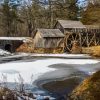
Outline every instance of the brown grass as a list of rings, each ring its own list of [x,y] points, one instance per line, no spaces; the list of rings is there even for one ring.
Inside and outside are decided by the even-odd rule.
[[[33,53],[34,52],[34,48],[33,43],[29,42],[31,43],[24,43],[19,47],[16,49],[16,52],[22,52],[29,53]]]
[[[59,53],[63,53],[63,48],[34,48],[34,53],[51,53],[55,54]]]
[[[63,48],[62,47],[52,48],[34,48],[34,44],[32,43],[26,43],[22,44],[18,49],[17,47],[16,52],[20,52],[31,53],[51,53],[55,54],[59,53],[63,53]]]
[[[100,57],[100,46],[94,46],[92,47],[82,48],[82,53],[91,54],[93,56]]]
[[[100,100],[100,71],[99,71],[93,75],[85,80],[84,80],[82,84],[75,89],[72,93],[70,97],[70,100]]]
[[[80,54],[82,52],[82,48],[79,46],[78,45],[76,42],[74,43],[73,44],[71,51],[72,54]]]

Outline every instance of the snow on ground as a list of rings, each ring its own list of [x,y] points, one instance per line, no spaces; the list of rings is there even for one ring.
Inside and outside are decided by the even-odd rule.
[[[19,81],[24,80],[24,83],[30,83],[34,81],[41,75],[42,75],[47,72],[54,71],[57,69],[53,68],[49,68],[48,66],[52,65],[53,64],[62,64],[60,63],[69,64],[78,64],[82,65],[87,64],[95,64],[100,62],[98,60],[86,59],[61,59],[47,58],[49,59],[38,60],[31,62],[16,62],[6,63],[0,64],[0,81],[15,82],[15,81],[17,82],[21,82]]]
[[[27,37],[0,37],[0,40],[14,40],[12,41],[19,40],[25,42],[27,42],[31,40],[33,38]]]
[[[0,49],[0,56],[10,55],[11,53],[4,50]]]
[[[32,56],[49,56],[62,57],[84,57],[88,56],[89,57],[88,55],[84,54],[70,54],[64,53],[62,54],[32,54]]]
[[[19,53],[16,55],[18,55],[22,56],[20,55],[25,56],[30,56],[43,57],[54,57],[67,58],[90,58],[92,57],[86,54],[69,54],[65,53],[61,54],[43,54],[29,53]]]

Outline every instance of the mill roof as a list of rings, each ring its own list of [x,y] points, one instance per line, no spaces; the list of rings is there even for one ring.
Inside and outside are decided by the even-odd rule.
[[[85,25],[81,24],[83,23],[79,21],[67,20],[58,20],[58,24],[59,22],[63,28],[86,28]]]
[[[85,25],[87,29],[100,29],[100,25]]]
[[[36,30],[40,32],[42,37],[46,38],[53,37],[51,38],[56,37],[57,37],[61,38],[65,36],[64,35],[59,29],[37,29],[39,30]]]

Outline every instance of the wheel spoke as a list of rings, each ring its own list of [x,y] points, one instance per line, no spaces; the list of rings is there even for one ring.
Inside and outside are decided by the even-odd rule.
[[[80,38],[79,34],[71,33],[73,34],[69,34],[66,40],[66,48],[68,52],[72,52],[71,51],[73,45],[73,41],[74,42],[80,43],[80,39],[79,36]],[[79,45],[80,45],[80,44],[79,43]]]
[[[78,37],[78,36],[76,33],[75,40],[76,41]]]
[[[68,51],[70,52],[72,51],[68,48],[70,47],[67,47]]]
[[[72,36],[73,42],[75,40],[73,34]]]

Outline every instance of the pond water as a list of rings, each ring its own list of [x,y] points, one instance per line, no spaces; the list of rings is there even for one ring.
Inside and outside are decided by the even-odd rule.
[[[48,96],[52,97],[51,100],[55,98],[55,100],[65,100],[65,99],[68,95],[75,87],[81,83],[83,79],[97,71],[100,70],[100,60],[95,59],[87,59],[81,58],[75,59],[75,56],[74,59],[57,58],[43,57],[22,56],[16,56],[14,57],[2,58],[1,56],[0,63],[0,77],[1,83],[7,83],[7,87],[11,88],[12,89],[18,88],[18,84],[20,83],[24,83],[25,84],[24,87],[27,92],[31,92],[37,95],[44,96]],[[41,98],[40,100],[42,100]]]

